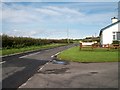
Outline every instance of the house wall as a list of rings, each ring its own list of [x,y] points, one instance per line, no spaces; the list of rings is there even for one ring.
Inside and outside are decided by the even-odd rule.
[[[93,44],[98,42],[82,42],[82,45],[88,46]]]
[[[113,40],[113,32],[118,32],[118,24],[116,24],[108,28],[103,31],[101,37],[102,35],[101,39],[101,43],[102,45],[107,44],[112,44]]]

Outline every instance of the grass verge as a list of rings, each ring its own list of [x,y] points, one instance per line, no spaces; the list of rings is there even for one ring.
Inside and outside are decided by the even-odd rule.
[[[60,53],[57,57],[58,59],[65,60],[73,61],[78,62],[117,62],[118,60],[118,50],[114,49],[112,49],[108,51],[107,49],[103,48],[96,48],[92,50],[90,47],[82,48],[82,50],[79,49],[79,47],[74,47],[69,49],[68,49]]]
[[[22,53],[28,51],[39,50],[51,48],[61,46],[67,45],[65,44],[47,44],[49,45],[37,46],[33,46],[25,47],[17,49],[18,48],[6,49],[0,50],[1,53],[2,51],[1,55],[4,55],[2,56],[6,55],[18,53]]]

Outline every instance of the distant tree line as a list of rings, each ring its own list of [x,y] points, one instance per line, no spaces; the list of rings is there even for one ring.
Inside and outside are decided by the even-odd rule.
[[[100,42],[100,37],[87,37],[81,40],[84,42],[91,42],[95,41]]]
[[[2,48],[8,48],[6,49],[11,48],[18,48],[30,46],[35,45],[36,46],[40,45],[44,45],[54,43],[67,43],[67,39],[59,39],[61,40],[55,39],[37,39],[29,37],[14,37],[6,35],[0,35],[0,38],[3,38],[1,39],[0,40],[1,40],[0,43],[2,42],[2,45],[1,43],[2,46],[0,46]],[[70,40],[70,43],[72,43],[72,40]]]

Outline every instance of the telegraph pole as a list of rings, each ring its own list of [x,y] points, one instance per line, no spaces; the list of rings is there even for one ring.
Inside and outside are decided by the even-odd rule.
[[[96,38],[96,34],[95,32],[95,36]]]
[[[67,26],[67,42],[69,45],[69,30]]]

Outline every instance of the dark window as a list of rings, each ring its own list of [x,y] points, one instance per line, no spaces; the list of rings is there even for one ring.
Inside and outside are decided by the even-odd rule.
[[[112,33],[115,34],[115,32]]]
[[[115,35],[113,35],[113,40],[115,40]]]
[[[120,40],[120,32],[117,32],[116,34],[117,36],[117,40]]]

